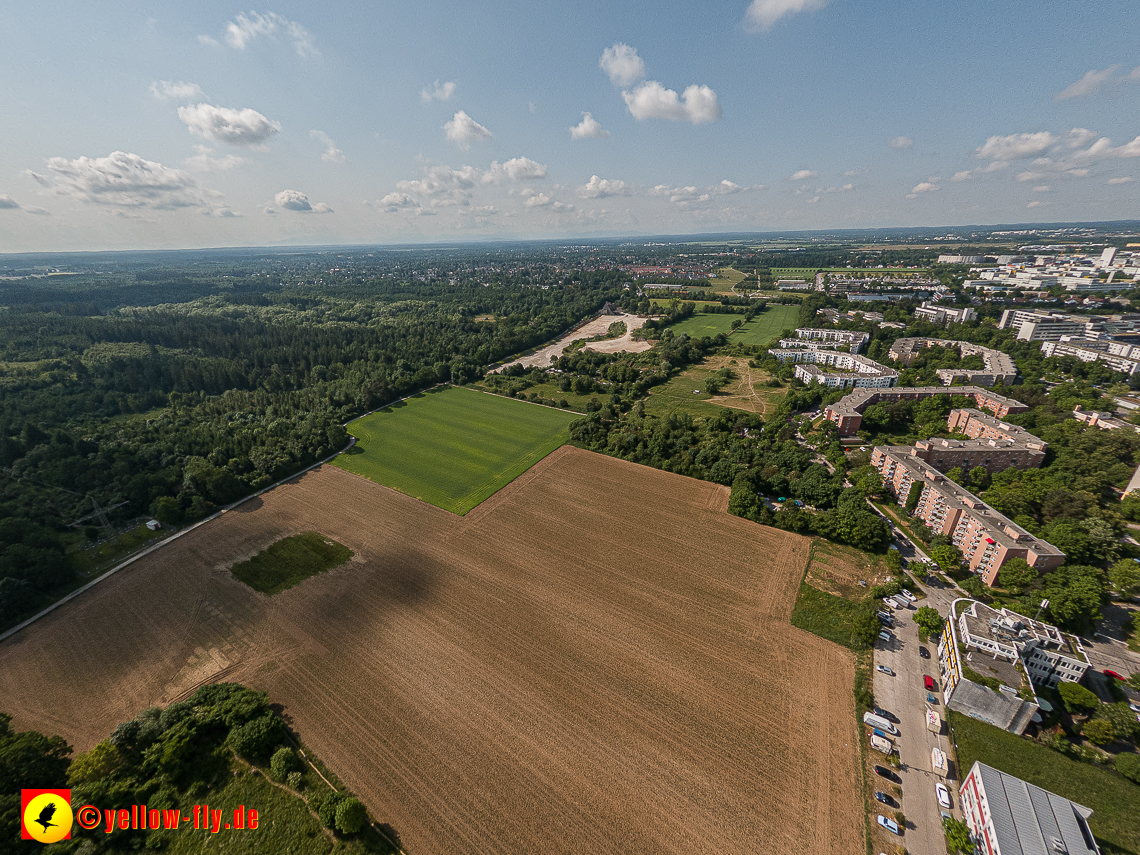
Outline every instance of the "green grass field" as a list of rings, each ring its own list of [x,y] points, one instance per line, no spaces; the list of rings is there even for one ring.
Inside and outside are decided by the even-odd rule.
[[[457,514],[465,514],[567,441],[569,424],[579,415],[463,388],[449,387],[422,393],[348,424],[348,432],[358,439],[354,447],[334,460],[334,465]]]
[[[341,565],[352,557],[353,552],[346,547],[316,532],[312,531],[279,540],[249,560],[235,564],[231,569],[232,575],[240,581],[260,592],[270,595],[279,593],[303,581],[309,577]]]
[[[856,614],[868,608],[865,604],[856,603],[838,596],[818,590],[806,582],[802,582],[790,619],[791,624],[835,643],[853,650],[864,649],[854,634],[854,622]]]
[[[977,760],[1090,808],[1094,811],[1088,822],[1105,852],[1140,854],[1140,786],[1107,769],[1074,760],[1051,749],[950,710],[949,717],[963,777]]]
[[[743,320],[742,315],[728,314],[710,314],[698,313],[669,327],[675,335],[686,334],[694,338],[712,337],[719,333],[730,335],[733,342],[765,347],[774,342],[785,328],[793,328],[798,324],[799,309],[795,306],[773,305],[752,320],[744,324],[735,332],[730,331],[733,320]]]

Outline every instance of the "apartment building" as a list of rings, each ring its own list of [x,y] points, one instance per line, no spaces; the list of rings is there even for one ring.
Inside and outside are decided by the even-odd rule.
[[[877,446],[872,452],[871,463],[879,473],[885,486],[893,492],[901,505],[906,503],[913,485],[917,483],[922,486],[913,514],[934,531],[949,537],[962,553],[964,563],[988,585],[993,587],[1001,566],[1010,559],[1021,558],[1041,572],[1062,565],[1065,555],[1060,549],[1036,537],[939,472],[935,467],[913,454],[910,447]]]
[[[935,372],[945,386],[959,380],[964,380],[968,383],[984,386],[992,386],[998,383],[1011,384],[1016,380],[1018,372],[1013,359],[1002,351],[968,342],[919,337],[898,339],[892,344],[889,354],[891,358],[909,365],[914,361],[922,349],[934,346],[957,349],[962,358],[973,355],[981,355],[984,369],[940,369]]]
[[[821,383],[831,388],[889,388],[897,382],[898,372],[864,357],[853,353],[805,349],[780,349],[768,351],[779,361],[796,363],[795,376],[806,383]],[[819,365],[824,365],[832,370],[824,371]]]
[[[1069,339],[1068,341],[1042,341],[1041,346],[1042,353],[1047,357],[1058,356],[1072,356],[1084,362],[1100,362],[1115,370],[1131,375],[1140,369],[1140,359],[1109,352],[1109,342],[1104,340]],[[1118,348],[1131,354],[1138,349],[1130,345],[1124,345]]]
[[[924,461],[940,471],[945,472],[956,467],[966,471],[981,466],[992,474],[1013,467],[1020,469],[1039,468],[1042,464],[1045,454],[1043,449],[1035,449],[1019,443],[995,439],[973,440],[968,441],[934,438],[916,442],[911,451],[912,455]]]
[[[836,423],[840,436],[854,436],[861,427],[862,415],[866,408],[876,403],[906,400],[919,400],[938,395],[960,395],[974,398],[976,406],[991,411],[1000,418],[1016,413],[1028,411],[1028,407],[1020,402],[997,394],[978,386],[945,387],[935,386],[931,387],[897,387],[886,390],[857,390],[826,408],[825,417]]]
[[[977,761],[964,779],[959,790],[959,804],[981,855],[1099,855],[1100,851],[1088,823],[1093,810]]]
[[[952,432],[965,434],[971,439],[991,439],[1023,444],[1031,449],[1043,451],[1047,448],[1047,443],[1020,427],[993,417],[974,408],[953,409],[948,417],[948,429]]]
[[[977,311],[969,307],[958,309],[941,306],[925,301],[919,308],[915,309],[915,316],[943,326],[948,326],[952,323],[962,323],[977,319]]]
[[[852,353],[860,352],[870,339],[870,334],[863,332],[821,328],[796,328],[797,340],[781,340],[781,347],[784,341],[792,341],[794,346],[810,348],[816,347],[849,347]]]
[[[1077,319],[1068,314],[1008,309],[1003,311],[1002,317],[998,325],[998,329],[1012,329],[1016,331],[1016,337],[1023,341],[1059,341],[1062,335],[1079,335],[1087,329],[1087,321]]]
[[[1115,417],[1109,412],[1086,411],[1079,405],[1074,408],[1073,415],[1076,420],[1086,423],[1091,427],[1096,427],[1103,430],[1130,429],[1140,433],[1140,427]]]

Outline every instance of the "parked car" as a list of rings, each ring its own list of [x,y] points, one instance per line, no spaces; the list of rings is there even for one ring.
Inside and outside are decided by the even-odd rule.
[[[930,653],[928,649],[924,647],[919,647],[919,654],[921,658],[926,659],[930,659]]]
[[[889,613],[881,611],[877,611],[876,615],[882,624],[889,626],[893,624],[893,617]]]
[[[902,595],[912,602],[917,601],[917,596],[913,594],[913,593],[906,589],[902,589],[900,592]]]
[[[949,810],[952,806],[948,789],[942,782],[937,782],[935,785],[937,801],[941,807]]]
[[[899,723],[899,718],[892,713],[884,709],[874,706],[872,710],[874,714],[893,723]]]
[[[891,641],[893,637],[891,633],[887,630],[883,630],[878,634],[878,638],[882,641],[886,643]]]
[[[898,784],[901,784],[901,779],[898,775],[888,768],[877,765],[873,767],[875,772],[879,776]]]
[[[939,702],[938,698],[931,694],[927,692],[926,698],[927,702],[932,705],[937,705]]]
[[[1103,673],[1107,676],[1114,678],[1118,680],[1124,681],[1127,679],[1115,671],[1107,669],[1103,669]]]
[[[892,819],[879,815],[876,819],[879,825],[897,835],[902,835],[902,832],[898,824]]]
[[[923,679],[924,687],[928,692],[932,692],[936,690],[935,682],[930,675],[924,675]]]
[[[876,671],[892,676],[894,676],[894,672],[888,666],[880,665],[876,665]]]
[[[1140,704],[1133,702],[1129,702],[1129,709],[1136,712],[1140,713]]]
[[[874,797],[878,801],[892,807],[898,807],[898,802],[888,794],[881,792],[876,792]]]
[[[883,739],[888,739],[890,738],[889,734],[882,730],[878,728],[873,728],[872,731],[873,734]]]

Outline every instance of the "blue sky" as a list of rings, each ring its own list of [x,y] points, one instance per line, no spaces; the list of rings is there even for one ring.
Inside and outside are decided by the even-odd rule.
[[[373,242],[1116,219],[1140,217],[1140,21],[1125,2],[857,2],[853,0],[751,0],[646,4],[498,2],[463,3],[280,3],[251,9],[224,3],[0,4],[0,251]]]

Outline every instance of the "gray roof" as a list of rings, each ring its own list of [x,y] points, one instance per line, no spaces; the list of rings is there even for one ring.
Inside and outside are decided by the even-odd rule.
[[[999,847],[1003,855],[1094,855],[1099,852],[1086,821],[1093,811],[1088,808],[979,762],[974,767],[982,780]]]

